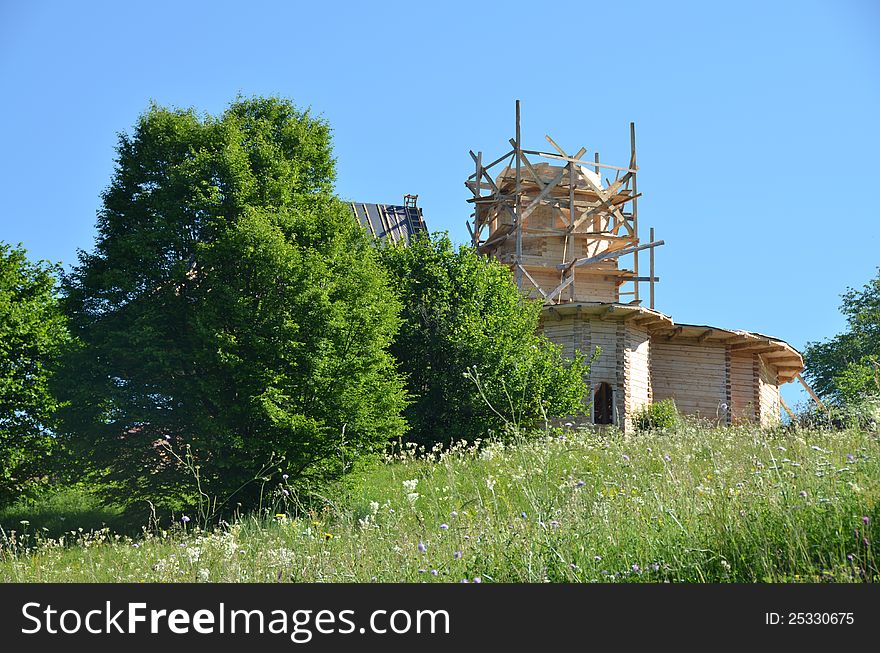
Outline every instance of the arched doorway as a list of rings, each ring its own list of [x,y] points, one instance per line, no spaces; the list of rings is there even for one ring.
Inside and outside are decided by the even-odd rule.
[[[593,418],[594,424],[606,425],[613,423],[613,394],[612,387],[607,382],[600,382],[594,395],[593,410]]]

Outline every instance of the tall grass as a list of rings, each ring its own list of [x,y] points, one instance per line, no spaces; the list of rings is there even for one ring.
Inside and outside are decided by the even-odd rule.
[[[280,507],[207,530],[181,522],[171,528],[147,528],[137,539],[113,534],[108,528],[90,532],[72,529],[58,538],[23,529],[0,536],[0,579],[7,581],[230,581],[531,582],[854,582],[879,580],[877,552],[880,487],[880,446],[877,435],[860,431],[769,431],[740,427],[716,429],[685,423],[674,430],[626,437],[617,432],[566,431],[507,444],[460,445],[441,453],[404,448],[380,464],[350,475],[327,492],[312,511],[297,510],[289,488],[277,488]]]

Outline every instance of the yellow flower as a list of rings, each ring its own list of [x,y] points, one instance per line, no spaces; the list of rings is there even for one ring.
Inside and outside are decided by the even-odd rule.
[[[329,533],[324,533],[323,535],[325,539],[326,540],[330,540],[334,537],[333,534]]]

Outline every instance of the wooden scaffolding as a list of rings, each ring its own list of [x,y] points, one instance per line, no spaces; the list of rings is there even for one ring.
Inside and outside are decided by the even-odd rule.
[[[640,283],[649,283],[649,306],[654,308],[654,283],[660,280],[654,275],[654,249],[664,241],[654,241],[651,228],[649,243],[642,244],[639,239],[637,172],[634,123],[630,123],[630,160],[626,168],[602,163],[597,151],[591,161],[585,159],[586,147],[570,155],[549,136],[545,137],[554,151],[529,150],[522,147],[520,128],[520,101],[516,100],[515,137],[508,140],[513,149],[484,165],[482,152],[470,152],[476,167],[465,183],[474,195],[468,200],[475,207],[468,225],[473,245],[480,253],[494,257],[511,267],[518,287],[550,305],[579,301],[619,303],[622,295],[630,297],[629,304],[641,305]],[[639,276],[639,251],[650,250],[649,275]],[[631,260],[631,268],[620,267],[621,260]],[[603,171],[615,178],[602,180]]]

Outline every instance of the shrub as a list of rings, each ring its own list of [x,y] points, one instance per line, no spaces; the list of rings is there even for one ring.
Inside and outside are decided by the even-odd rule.
[[[659,430],[674,428],[681,423],[681,418],[673,399],[669,398],[656,403],[646,405],[639,410],[634,417],[634,423],[638,431]]]
[[[832,429],[836,430],[857,429],[869,432],[876,432],[880,426],[880,397],[870,395],[866,395],[844,403],[840,402],[828,405],[825,411],[814,405],[807,411],[798,414],[797,424],[802,428],[813,429]]]

